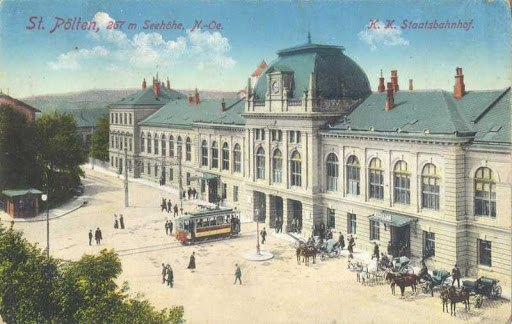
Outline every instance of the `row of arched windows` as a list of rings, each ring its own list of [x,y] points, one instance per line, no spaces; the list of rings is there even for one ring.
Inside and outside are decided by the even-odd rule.
[[[179,154],[181,153],[183,141],[181,136],[178,136],[176,140],[176,148],[175,145],[174,135],[169,135],[168,143],[165,133],[160,136],[159,138],[157,134],[154,134],[153,141],[151,133],[147,133],[147,135],[142,132],[141,135],[140,147],[141,153],[155,154],[156,155],[167,156],[167,146],[169,149],[169,157],[174,158],[175,156],[175,147]],[[192,142],[189,136],[185,140],[185,161],[191,161],[192,151]],[[161,152],[158,151],[161,146]]]
[[[211,148],[209,148],[206,140],[203,140],[201,144],[201,166],[207,167],[209,163],[209,152],[211,155],[211,168],[214,169],[219,168],[219,147],[217,142],[215,141],[212,142]],[[240,144],[236,143],[233,148],[233,172],[241,172],[241,163],[242,154]],[[228,143],[224,142],[222,146],[221,169],[226,171],[230,169],[230,151]]]
[[[486,167],[480,167],[475,174],[474,187],[475,215],[496,217],[496,184],[492,170]],[[428,163],[423,167],[421,175],[421,204],[422,208],[440,210],[440,178],[439,169],[433,163]],[[411,200],[411,174],[406,161],[401,160],[396,163],[393,170],[393,192],[394,202],[400,204],[410,204]],[[370,162],[368,170],[368,194],[370,199],[376,199],[380,200],[384,199],[384,170],[380,158],[373,158]],[[347,193],[353,195],[360,195],[361,164],[355,155],[351,155],[347,160],[346,167],[346,185]],[[326,162],[326,185],[328,191],[338,191],[339,165],[338,157],[334,153],[330,153],[327,157]]]
[[[302,185],[301,170],[301,154],[296,150],[292,152],[290,162],[290,185],[299,187]],[[272,155],[272,161],[271,165],[272,169],[272,183],[282,183],[282,154],[280,150],[276,148]],[[256,179],[265,179],[265,151],[263,147],[259,147],[256,153]]]

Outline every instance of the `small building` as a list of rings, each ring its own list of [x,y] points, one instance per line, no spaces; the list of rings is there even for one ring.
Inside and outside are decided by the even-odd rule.
[[[14,218],[25,217],[35,217],[39,212],[39,202],[42,192],[36,189],[30,188],[31,189],[8,190],[2,191],[2,198],[5,212]]]

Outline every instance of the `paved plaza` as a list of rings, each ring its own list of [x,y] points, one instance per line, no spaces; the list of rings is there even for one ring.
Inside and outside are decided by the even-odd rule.
[[[273,252],[274,259],[261,262],[252,262],[245,259],[244,254],[256,246],[256,225],[252,223],[242,223],[241,237],[190,246],[182,246],[172,236],[166,236],[164,225],[166,218],[173,220],[172,214],[162,213],[159,205],[163,197],[171,199],[173,205],[179,202],[176,194],[138,182],[130,182],[130,207],[124,208],[124,194],[122,178],[86,168],[85,189],[86,205],[63,216],[50,220],[50,250],[54,257],[70,260],[78,260],[84,253],[93,254],[104,248],[114,248],[122,260],[123,270],[118,282],[128,281],[133,294],[141,293],[159,308],[183,304],[187,323],[450,323],[504,323],[510,320],[511,303],[507,300],[485,301],[481,309],[473,307],[467,312],[461,304],[457,304],[457,318],[443,312],[437,290],[434,297],[421,293],[417,296],[411,296],[410,288],[406,288],[406,297],[392,296],[389,285],[364,286],[356,282],[356,274],[348,270],[346,258],[334,258],[312,264],[308,267],[297,264],[293,239],[284,234],[274,235],[273,230],[267,229],[269,235],[261,250]],[[16,222],[15,228],[22,230],[30,242],[38,242],[43,248],[46,244],[46,222]],[[169,263],[174,270],[175,285],[173,289],[161,284],[161,263]],[[88,231],[98,227],[103,231],[103,241],[100,246],[88,245]],[[114,229],[114,214],[123,214],[126,229]],[[241,266],[243,285],[234,285],[235,263]],[[193,272],[186,269],[192,251],[196,254],[197,269]],[[195,201],[184,201],[183,206],[185,211],[193,210]]]

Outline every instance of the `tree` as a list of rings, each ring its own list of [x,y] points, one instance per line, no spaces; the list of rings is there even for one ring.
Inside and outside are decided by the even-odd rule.
[[[34,125],[26,120],[25,116],[17,111],[9,105],[0,105],[0,191],[8,188],[37,187],[40,180],[40,168],[37,164],[36,158],[37,144],[34,139],[35,129]]]
[[[46,114],[37,120],[36,125],[36,131],[38,142],[38,160],[44,169],[44,182],[49,185],[49,200],[55,203],[65,200],[74,194],[74,190],[80,183],[80,176],[83,176],[83,172],[80,167],[86,160],[86,154],[77,135],[77,126],[73,116],[68,114],[55,113]]]
[[[104,161],[109,161],[109,119],[108,115],[103,115],[99,117],[98,116],[96,128],[94,130],[90,152],[91,157]]]

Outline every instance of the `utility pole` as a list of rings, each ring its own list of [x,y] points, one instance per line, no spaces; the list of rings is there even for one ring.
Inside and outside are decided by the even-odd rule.
[[[125,201],[125,207],[127,207],[129,206],[128,199],[128,169],[127,152],[127,148],[124,148],[124,165],[125,163],[124,172],[125,170],[124,175],[125,176],[124,181]]]

